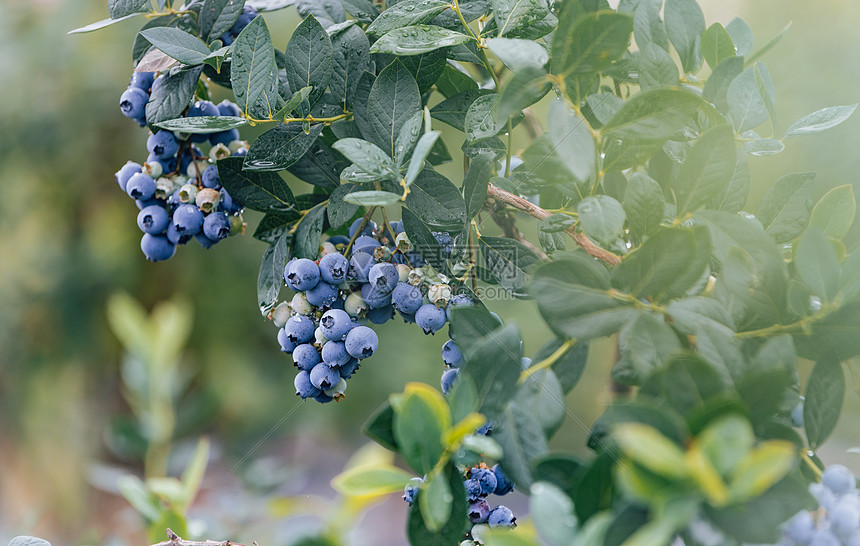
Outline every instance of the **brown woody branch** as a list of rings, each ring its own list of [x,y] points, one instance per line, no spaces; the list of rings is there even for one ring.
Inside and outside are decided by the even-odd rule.
[[[540,207],[533,204],[527,200],[504,190],[492,184],[489,184],[487,196],[497,201],[503,202],[540,220],[544,220],[552,214]],[[621,258],[613,253],[596,245],[584,234],[576,232],[575,227],[566,229],[566,233],[581,247],[590,255],[614,266],[621,262]]]
[[[238,543],[229,541],[213,541],[209,540],[203,541],[195,541],[183,540],[170,529],[165,529],[169,540],[158,543],[152,546],[244,546]],[[252,545],[257,546],[256,541]]]

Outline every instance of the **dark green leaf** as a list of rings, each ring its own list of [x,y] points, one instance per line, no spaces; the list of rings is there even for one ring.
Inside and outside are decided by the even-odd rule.
[[[463,348],[465,361],[460,367],[461,372],[473,380],[480,403],[480,411],[493,420],[511,398],[521,371],[521,338],[515,325],[509,325],[490,332],[478,340],[472,341]]]
[[[363,187],[353,184],[344,184],[339,186],[330,194],[327,214],[329,223],[332,228],[336,229],[340,227],[353,217],[358,210],[358,206],[345,201],[345,198],[349,193],[361,191]]]
[[[613,377],[623,369],[624,383],[639,384],[647,377],[663,364],[664,360],[671,354],[681,349],[681,345],[677,335],[671,327],[664,321],[648,313],[641,313],[621,329],[618,341],[618,350],[621,358],[613,369]]]
[[[316,18],[330,21],[336,24],[341,23],[345,21],[346,13],[342,4],[339,0],[295,0],[295,5],[300,16],[306,17],[310,14]],[[328,27],[330,23],[326,22],[325,26]]]
[[[677,212],[680,217],[687,212],[691,212],[705,205],[715,197],[725,191],[731,179],[736,163],[736,155],[733,134],[729,125],[721,125],[708,130],[697,139],[689,152],[679,172],[678,181],[675,191]]]
[[[333,68],[333,53],[332,42],[326,31],[313,15],[308,15],[294,31],[286,47],[286,77],[291,89],[297,90],[310,85],[313,89],[308,105],[300,106],[298,111],[303,116],[310,113],[310,107],[321,97],[332,78]],[[355,60],[360,62],[360,57]]]
[[[702,60],[700,48],[701,35],[705,30],[705,19],[697,0],[666,0],[665,11],[665,23],[668,36],[679,55],[685,72],[691,74],[697,72],[701,66]]]
[[[346,11],[358,21],[364,23],[369,23],[378,16],[379,12],[378,8],[369,0],[342,0]]]
[[[400,61],[395,61],[384,69],[374,81],[367,100],[365,114],[355,119],[367,141],[376,145],[392,158],[395,154],[395,143],[402,127],[410,118],[423,108],[417,84],[413,76]]]
[[[827,236],[833,239],[840,239],[846,235],[855,218],[856,210],[856,202],[852,185],[847,184],[830,189],[813,207],[809,222],[810,226],[817,228]]]
[[[165,76],[166,80],[159,85],[152,93],[149,101],[146,106],[146,118],[148,123],[154,124],[180,117],[192,101],[201,69],[197,67],[187,71],[182,71]]]
[[[450,49],[439,49],[423,54],[400,57],[400,62],[406,67],[416,80],[419,88],[419,92],[423,95],[430,90],[443,73],[447,65],[447,53]]]
[[[729,386],[727,378],[710,364],[695,354],[685,354],[676,356],[649,377],[640,389],[639,394],[665,400],[672,407],[683,415],[688,413],[692,410],[702,406],[709,399],[724,392]]]
[[[364,172],[378,180],[389,179],[387,178],[399,179],[399,175],[393,162],[385,152],[373,144],[364,140],[353,138],[340,139],[333,145],[334,149],[342,154]]]
[[[232,59],[230,74],[233,92],[238,105],[243,112],[257,118],[268,118],[279,110],[278,81],[273,45],[270,34],[263,17],[257,17],[243,29],[232,45]],[[295,90],[304,86],[295,86]]]
[[[254,238],[270,244],[275,243],[280,236],[291,227],[291,225],[301,218],[300,212],[295,210],[287,212],[275,212],[267,213],[260,221],[253,235]]]
[[[245,3],[244,0],[205,0],[199,15],[200,34],[207,43],[219,38],[234,25],[242,11]]]
[[[589,350],[588,342],[579,341],[559,356],[551,366],[559,381],[564,393],[570,392],[576,385],[582,376],[587,362]],[[534,356],[533,361],[535,365],[548,358],[561,348],[563,341],[557,338],[546,343]]]
[[[585,198],[577,205],[577,211],[579,215],[580,225],[585,233],[599,242],[612,242],[622,232],[626,216],[624,209],[618,201],[608,195],[598,195]]]
[[[551,103],[549,111],[548,133],[555,152],[567,168],[568,172],[581,184],[588,184],[594,178],[597,159],[595,142],[593,132],[585,119],[577,114],[563,101],[557,99]]]
[[[285,169],[296,162],[308,151],[322,131],[323,123],[312,125],[308,134],[299,124],[280,124],[259,136],[250,147],[244,161],[244,169],[255,171],[277,171]]]
[[[547,439],[535,414],[530,406],[524,407],[512,401],[505,406],[500,415],[494,419],[493,437],[502,447],[504,455],[501,465],[506,474],[520,487],[525,488],[529,487],[533,480],[531,468],[534,460],[548,452]]]
[[[200,116],[198,117],[184,117],[165,121],[153,124],[156,127],[170,131],[193,134],[207,134],[219,132],[241,127],[249,123],[245,118],[228,116]]]
[[[441,133],[438,131],[432,131],[424,134],[419,138],[409,162],[409,166],[405,178],[405,185],[408,187],[416,180],[424,166],[426,159],[430,156],[437,141]]]
[[[809,378],[806,388],[803,409],[804,426],[810,449],[814,450],[821,446],[834,429],[842,409],[845,387],[845,380],[841,365],[837,360],[829,358],[823,358],[816,363]]]
[[[550,14],[549,8],[545,0],[492,0],[491,2],[499,37],[503,36],[538,22]]]
[[[419,111],[407,120],[402,126],[395,142],[394,155],[393,157],[398,171],[407,164],[409,157],[421,134],[421,130],[423,123],[423,112]],[[418,171],[413,172],[412,179],[407,182],[411,183],[424,164],[422,159],[421,163],[417,167]]]
[[[409,192],[405,201],[410,210],[419,216],[423,222],[433,228],[443,230],[458,230],[462,228],[466,220],[466,214],[465,203],[459,190],[444,176],[430,169],[424,169],[409,188]]]
[[[449,546],[456,543],[462,538],[468,522],[467,517],[467,497],[463,485],[463,477],[451,463],[444,467],[443,475],[447,475],[449,481],[448,486],[452,500],[450,509],[451,517],[443,527],[436,532],[430,531],[427,524],[422,517],[419,502],[413,503],[409,510],[407,525],[407,535],[410,543],[431,546]]]
[[[675,62],[665,50],[656,44],[648,43],[639,56],[640,64],[639,81],[641,89],[645,90],[657,87],[677,86],[679,82],[679,78],[678,69]]]
[[[288,168],[289,172],[304,182],[317,186],[331,189],[337,187],[340,183],[339,174],[345,168],[351,164],[318,139],[307,153],[298,161]]]
[[[492,113],[497,123],[504,123],[511,115],[519,115],[523,109],[534,104],[543,98],[551,88],[551,84],[547,79],[547,74],[542,68],[534,67],[526,67],[515,73],[503,88],[498,100],[492,107]],[[479,128],[478,133],[487,134]],[[489,130],[496,127],[491,125]]]
[[[822,302],[831,302],[838,288],[839,278],[839,264],[834,249],[822,232],[811,226],[797,242],[795,264],[800,278],[811,290],[813,294],[821,298]]]
[[[511,70],[515,72],[522,69],[530,67],[537,68],[543,68],[549,60],[549,56],[546,49],[539,44],[531,40],[516,39],[508,38],[491,38],[486,41],[487,47]]]
[[[347,108],[351,107],[356,90],[361,76],[369,66],[370,62],[369,49],[370,45],[366,35],[359,27],[353,26],[331,37],[331,41],[333,54],[332,59],[333,70],[329,84],[330,91],[340,104]]]
[[[447,272],[447,266],[444,251],[426,224],[413,212],[407,208],[403,208],[401,212],[405,232],[406,232],[411,244],[433,268],[440,272]]]
[[[464,124],[467,141],[472,142],[492,137],[496,135],[504,129],[506,124],[507,118],[499,119],[494,115],[494,109],[495,105],[498,100],[498,95],[494,93],[481,96],[475,99],[470,105],[466,114]]]
[[[637,172],[632,175],[628,182],[623,202],[623,207],[626,213],[628,226],[631,232],[641,238],[651,233],[660,223],[664,217],[665,205],[662,190],[657,182],[646,174]]]
[[[284,269],[289,250],[288,245],[290,234],[285,232],[272,242],[264,254],[260,266],[257,283],[257,291],[258,305],[262,311],[268,310],[276,303],[280,290],[284,283]]]
[[[759,210],[756,216],[762,224],[768,234],[778,243],[784,243],[792,240],[804,230],[809,220],[811,209],[814,186],[815,173],[790,173],[780,178],[770,187],[762,200]]]
[[[559,379],[551,369],[543,369],[532,373],[519,385],[512,399],[512,403],[524,408],[530,408],[538,423],[547,437],[551,437],[563,422],[565,415],[564,394]]]
[[[462,33],[430,25],[412,25],[391,30],[376,41],[370,49],[370,53],[384,53],[401,56],[410,56],[429,52],[441,48],[465,43],[473,39],[469,36]]]
[[[293,256],[300,258],[307,258],[315,261],[319,257],[320,242],[326,209],[326,205],[320,204],[309,210],[299,222],[295,230],[294,247]]]
[[[627,49],[633,28],[633,18],[626,14],[612,12],[600,11],[591,13],[577,19],[573,26],[558,29],[554,34],[552,44],[553,57],[551,61],[552,72],[565,78],[572,75],[592,74],[600,72],[620,57]]]
[[[132,64],[137,67],[143,57],[152,47],[150,43],[139,33],[135,37],[132,49]],[[173,15],[166,15],[149,20],[141,29],[142,30],[159,27],[176,27],[179,23],[180,17]]]
[[[456,68],[451,64],[447,64],[436,82],[436,86],[440,93],[447,98],[472,90],[477,90],[479,85],[466,73]]]
[[[388,449],[395,452],[400,452],[393,431],[394,410],[387,400],[381,407],[374,411],[362,427],[362,432],[371,439]]]
[[[247,208],[264,212],[278,212],[287,213],[296,209],[295,199],[288,185],[278,174],[269,172],[255,172],[243,171],[243,157],[231,157],[222,159],[217,162],[219,177],[223,186],[233,198]]]
[[[205,58],[210,54],[210,50],[205,43],[195,36],[176,28],[168,27],[158,27],[142,30],[141,35],[162,52],[184,64],[191,66],[202,64]]]
[[[515,293],[523,292],[527,279],[540,259],[527,247],[516,240],[504,237],[482,237],[478,239],[485,266],[493,275],[502,287]]]
[[[735,46],[730,35],[720,23],[713,23],[702,35],[701,51],[705,60],[712,69],[716,68],[722,61],[736,55]]]
[[[148,0],[108,0],[108,4],[109,14],[111,19],[118,19],[135,13],[141,11],[144,7]]]
[[[366,31],[369,36],[383,36],[392,30],[412,25],[428,23],[439,14],[451,6],[443,0],[401,0],[384,11],[373,21]]]

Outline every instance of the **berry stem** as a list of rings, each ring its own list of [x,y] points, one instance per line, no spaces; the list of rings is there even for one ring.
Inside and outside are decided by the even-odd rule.
[[[350,250],[355,241],[362,231],[372,216],[376,208],[375,206],[372,206],[364,216],[360,224],[355,232],[351,238],[347,246],[344,250],[343,255],[348,256]]]
[[[519,377],[518,382],[520,384],[527,380],[530,376],[538,371],[551,367],[558,360],[576,344],[576,339],[567,339],[554,353],[540,362],[524,370]]]
[[[212,540],[199,541],[183,540],[168,527],[166,530],[168,540],[158,543],[152,546],[243,546],[241,544],[227,540],[228,541],[210,541]],[[256,542],[252,543],[256,546]]]

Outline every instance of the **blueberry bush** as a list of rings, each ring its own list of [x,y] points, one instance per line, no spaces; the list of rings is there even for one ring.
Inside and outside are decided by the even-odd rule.
[[[814,173],[792,171],[770,184],[757,210],[748,210],[752,163],[847,120],[857,105],[826,107],[781,128],[776,115],[776,92],[763,59],[785,32],[758,46],[743,19],[708,25],[696,0],[488,0],[192,0],[180,6],[168,0],[108,0],[110,18],[72,32],[88,32],[131,17],[147,19],[133,43],[133,75],[120,100],[120,113],[148,129],[147,158],[120,167],[115,182],[137,203],[143,255],[151,261],[167,260],[192,239],[206,248],[246,229],[244,210],[262,213],[252,237],[266,244],[257,281],[258,306],[277,329],[277,343],[296,367],[295,394],[322,403],[344,400],[347,382],[380,347],[376,330],[396,317],[441,338],[441,389],[412,382],[367,419],[365,434],[402,458],[410,473],[389,463],[355,466],[334,478],[333,486],[344,495],[402,494],[409,507],[406,533],[414,545],[552,545],[763,544],[860,544],[860,503],[854,476],[842,466],[826,467],[816,454],[837,423],[847,383],[842,363],[860,353],[860,251],[849,251],[842,241],[854,220],[856,205],[851,185],[833,187],[818,200]],[[592,338],[617,338],[613,401],[590,429],[590,459],[549,452],[548,442],[569,413],[563,401],[582,375]],[[555,339],[527,358],[518,329],[492,313],[492,298],[504,295],[536,307]],[[264,12],[291,7],[304,19],[288,36],[270,31]],[[516,489],[530,496],[529,525],[496,499]],[[232,91],[233,99],[214,105],[209,94],[217,87]],[[815,362],[805,385],[798,376],[799,359]],[[462,175],[452,179],[436,167],[462,162]],[[526,237],[517,222],[535,227],[536,237]],[[525,149],[514,149],[514,133],[528,140]]]

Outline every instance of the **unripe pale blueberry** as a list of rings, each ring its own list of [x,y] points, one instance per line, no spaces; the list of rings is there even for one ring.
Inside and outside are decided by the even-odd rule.
[[[374,309],[384,307],[390,305],[392,301],[391,293],[380,293],[373,285],[368,283],[362,286],[361,291],[361,296],[367,304],[370,309]]]
[[[230,221],[225,212],[215,212],[204,218],[203,232],[206,237],[215,241],[221,240],[227,237],[230,231]]]
[[[202,229],[204,221],[204,215],[195,205],[189,204],[182,204],[176,210],[173,215],[173,225],[178,233],[192,236],[197,233]]]
[[[398,273],[398,282],[407,282],[409,273],[411,269],[408,265],[404,264],[397,264],[396,266]]]
[[[123,191],[126,191],[127,184],[130,178],[135,174],[142,172],[142,165],[129,161],[119,169],[115,174],[116,181]]]
[[[371,328],[364,326],[359,326],[349,331],[347,335],[345,342],[346,351],[352,356],[360,360],[368,358],[374,354],[378,347],[378,338],[376,333]]]
[[[296,313],[300,315],[310,315],[313,311],[313,306],[309,303],[305,294],[300,292],[294,295],[290,303],[292,310]]]
[[[318,347],[322,347],[326,343],[329,341],[325,336],[323,332],[321,327],[317,327],[314,333],[314,337],[315,343]]]
[[[339,284],[345,280],[349,269],[349,262],[342,254],[335,252],[331,252],[322,257],[319,263],[319,267],[322,280],[330,284]]]
[[[451,298],[451,289],[449,285],[442,283],[435,283],[429,287],[427,296],[431,303],[433,303],[441,308],[445,307]]]
[[[331,243],[325,240],[320,246],[320,257],[324,257],[329,254],[336,252],[336,247]]]
[[[411,243],[408,237],[405,232],[403,233],[399,233],[396,237],[395,244],[395,248],[401,252],[407,252],[411,250]]]
[[[791,412],[791,418],[793,426],[799,428],[803,428],[804,424],[803,413],[804,403],[803,396],[801,399],[794,407]]]
[[[312,320],[304,316],[297,315],[290,318],[285,325],[284,329],[287,336],[291,341],[299,343],[307,343],[313,338],[315,327]]]
[[[856,479],[852,472],[846,466],[835,464],[827,467],[823,472],[821,478],[821,483],[837,495],[840,495],[856,488]]]
[[[444,310],[437,307],[433,304],[425,304],[420,307],[416,313],[415,319],[418,326],[421,327],[425,334],[433,334],[444,326],[446,319],[446,315]]]
[[[336,385],[325,391],[325,394],[331,397],[335,397],[342,396],[347,388],[347,381],[341,377]]]
[[[151,234],[159,234],[165,231],[169,223],[170,219],[168,213],[163,207],[156,205],[150,205],[141,210],[138,215],[137,220],[138,226],[143,232]]]
[[[391,251],[388,247],[384,245],[380,245],[373,250],[373,256],[376,261],[381,262],[386,262],[390,260],[392,255]]]
[[[424,272],[420,269],[412,269],[408,275],[407,282],[413,286],[418,287],[423,283],[425,276]]]
[[[153,235],[148,233],[144,233],[140,244],[142,252],[149,261],[156,262],[170,259],[175,254],[175,246],[165,236],[159,235]]]
[[[359,369],[360,365],[360,361],[353,357],[347,364],[343,365],[339,368],[339,372],[342,378],[348,379]]]
[[[205,188],[198,191],[195,199],[195,203],[201,211],[208,214],[214,211],[220,203],[220,192],[217,190],[209,188]]]
[[[317,307],[329,307],[337,300],[339,292],[336,286],[323,282],[318,282],[314,287],[306,291],[308,302]]]
[[[348,363],[350,360],[351,356],[347,353],[343,342],[339,341],[328,341],[323,345],[321,353],[323,361],[332,367],[337,368]]]
[[[285,301],[280,303],[272,310],[271,315],[272,322],[277,328],[282,328],[293,312],[289,303]]]
[[[316,286],[320,280],[320,270],[317,264],[311,260],[306,258],[301,258],[290,261],[287,265],[285,273],[285,279],[287,283],[293,290],[300,291],[307,291]],[[308,300],[311,301],[309,296]]]
[[[198,160],[189,163],[185,169],[185,175],[190,178],[196,180],[198,176],[202,174],[207,169],[209,165],[208,161],[204,160]]]
[[[121,95],[120,104],[120,109],[122,114],[126,117],[135,119],[145,117],[145,109],[146,105],[149,100],[149,95],[142,89],[135,87],[130,87]]]
[[[443,346],[441,351],[443,363],[453,368],[458,368],[462,362],[462,354],[456,343],[452,340],[447,340]]]
[[[181,186],[179,190],[179,198],[181,203],[192,204],[196,204],[196,198],[199,191],[197,185],[188,183]]]
[[[292,353],[294,364],[297,367],[302,370],[310,372],[321,360],[320,354],[314,346],[308,343],[304,343],[296,346]]]
[[[247,141],[238,140],[234,140],[228,144],[228,148],[232,155],[245,155],[240,152],[247,152],[248,145]]]
[[[351,320],[349,314],[343,310],[333,309],[324,313],[320,320],[320,326],[326,338],[332,340],[339,341],[344,338],[351,328]]]
[[[172,132],[165,130],[161,130],[147,137],[147,150],[156,157],[160,159],[166,159],[176,155],[179,149],[179,143]]]
[[[353,252],[366,252],[372,255],[375,249],[381,245],[377,240],[372,237],[364,235],[360,235],[362,236],[357,237],[353,245]]]
[[[491,469],[496,478],[497,484],[494,493],[501,496],[509,493],[514,490],[514,485],[506,475],[498,464],[496,464]]]
[[[350,316],[356,317],[365,312],[368,308],[366,303],[359,292],[349,294],[344,305],[344,309]]]
[[[368,275],[370,270],[376,263],[371,254],[366,252],[354,251],[349,261],[350,265],[348,271],[348,278],[361,283],[364,283],[368,281]]]
[[[315,366],[310,372],[310,379],[312,384],[319,389],[323,391],[329,389],[338,383],[341,379],[338,370],[330,366],[323,361]]]
[[[162,176],[163,172],[163,166],[161,162],[157,161],[151,161],[145,163],[142,167],[142,171],[149,175],[154,179],[157,179]]]
[[[477,524],[486,522],[490,512],[490,507],[486,500],[482,499],[478,499],[478,500],[471,502],[468,509],[469,518],[471,523]]]
[[[458,378],[459,369],[455,368],[451,368],[443,372],[441,379],[441,387],[443,394],[448,394],[448,393],[452,387],[454,382]]]
[[[377,227],[374,221],[369,220],[364,227],[361,232],[361,236],[372,236],[374,231]],[[351,239],[358,230],[361,224],[363,219],[359,218],[352,223],[348,229],[348,234]]]
[[[218,143],[212,146],[209,153],[209,159],[214,163],[223,158],[230,157],[231,153],[227,145]]]
[[[125,188],[128,195],[134,199],[144,201],[148,200],[154,197],[156,187],[155,182],[150,176],[142,173],[136,173],[129,178]]]
[[[510,509],[502,505],[499,505],[491,510],[487,520],[488,525],[492,528],[495,527],[516,527],[516,519]]]
[[[294,380],[294,386],[296,389],[296,394],[302,398],[302,399],[313,398],[320,394],[320,390],[313,385],[310,379],[310,374],[306,371],[300,371],[296,376]]]

